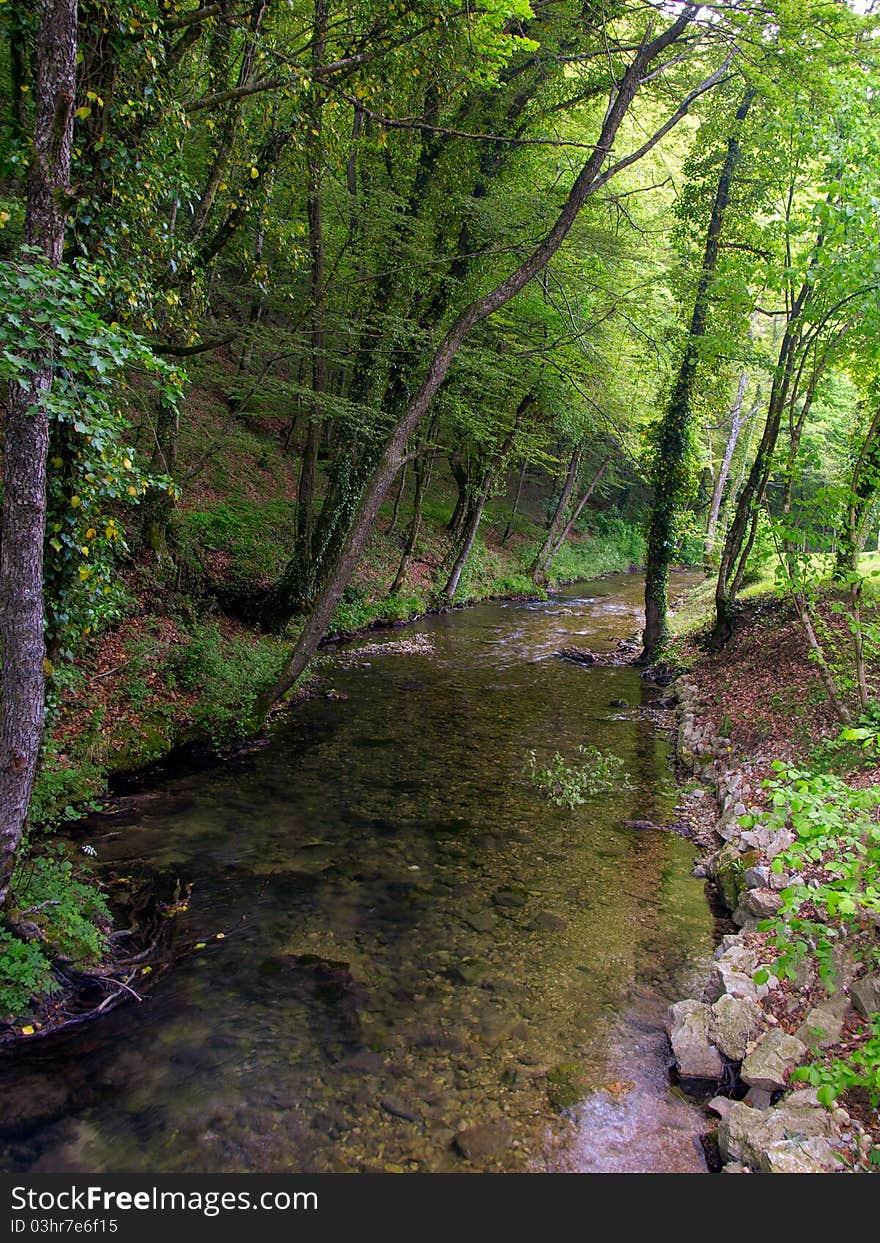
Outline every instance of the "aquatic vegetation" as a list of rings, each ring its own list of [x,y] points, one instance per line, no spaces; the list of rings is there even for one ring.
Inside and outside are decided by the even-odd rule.
[[[610,752],[605,752],[592,745],[580,745],[577,750],[581,761],[570,763],[557,751],[546,767],[540,767],[534,750],[529,752],[526,771],[531,781],[555,805],[573,810],[599,794],[631,788],[629,777],[623,767],[623,760]]]

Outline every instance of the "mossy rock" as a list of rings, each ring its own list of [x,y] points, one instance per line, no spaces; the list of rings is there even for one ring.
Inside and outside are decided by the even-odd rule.
[[[556,1110],[560,1112],[573,1107],[583,1099],[586,1091],[586,1080],[583,1066],[579,1062],[560,1063],[547,1073],[547,1094],[550,1105]]]
[[[177,743],[168,721],[159,715],[140,717],[136,722],[122,726],[115,737],[113,747],[107,757],[106,766],[108,774],[131,772],[152,763],[168,754]]]
[[[759,862],[760,856],[759,851],[751,850],[744,853],[739,852],[735,843],[731,841],[725,844],[716,858],[714,869],[714,876],[725,904],[732,911],[738,904],[740,896],[745,887],[744,876],[746,870]]]

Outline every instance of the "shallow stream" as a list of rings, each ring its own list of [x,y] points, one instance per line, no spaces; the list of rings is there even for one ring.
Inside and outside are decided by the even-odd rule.
[[[127,1005],[66,1039],[0,1060],[5,1119],[0,1162],[5,1171],[158,1172],[425,1170],[702,1170],[699,1111],[669,1087],[664,1010],[712,955],[712,921],[701,882],[691,877],[694,846],[676,834],[630,827],[625,820],[667,822],[675,805],[667,715],[653,708],[658,692],[629,667],[581,667],[555,655],[563,645],[608,649],[637,627],[642,579],[621,575],[567,589],[545,603],[491,603],[442,615],[341,648],[324,669],[328,694],[306,702],[278,723],[267,746],[235,763],[171,781],[143,800],[137,817],[94,836],[102,862],[173,870],[194,889],[178,935],[194,949],[141,1004]],[[551,805],[525,774],[529,751],[576,759],[578,744],[594,744],[621,757],[630,786],[571,811]],[[363,646],[405,639],[418,651],[357,655]],[[486,1124],[456,1145],[456,1134]]]

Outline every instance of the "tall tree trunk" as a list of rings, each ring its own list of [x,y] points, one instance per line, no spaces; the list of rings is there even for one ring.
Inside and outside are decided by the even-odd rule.
[[[747,372],[742,372],[739,378],[736,396],[730,412],[730,427],[719,471],[712,494],[704,544],[704,562],[708,563],[711,559],[714,548],[715,538],[722,501],[733,457],[745,419],[743,415],[743,408],[745,393],[749,378]]]
[[[309,287],[311,312],[311,343],[310,354],[312,369],[309,419],[298,484],[296,515],[296,543],[295,558],[300,570],[300,606],[306,605],[314,592],[314,539],[318,457],[322,439],[324,408],[328,378],[325,291],[325,253],[322,203],[323,159],[322,140],[323,118],[323,99],[314,86],[308,110],[308,175],[307,208],[310,261]],[[328,11],[328,0],[315,0],[312,35],[312,67],[318,69],[324,60]]]
[[[753,102],[755,90],[748,88],[734,116],[735,128],[729,137],[712,208],[687,342],[673,393],[661,423],[657,449],[652,472],[653,500],[649,529],[645,585],[645,623],[641,661],[648,662],[656,659],[668,640],[668,579],[675,546],[677,522],[687,487],[687,454],[691,431],[693,391],[698,366],[698,345],[707,328],[711,286],[716,269],[724,220],[740,155],[739,130]]]
[[[394,581],[389,589],[389,595],[395,595],[404,584],[421,529],[424,496],[428,486],[436,453],[432,452],[426,461],[421,453],[417,454],[414,464],[415,482],[412,516],[405,546]]]
[[[393,533],[396,529],[399,518],[401,504],[406,485],[407,473],[407,465],[405,462],[400,472],[398,486],[394,501],[391,524],[388,529],[389,534]],[[418,482],[418,471],[416,473]]]
[[[501,541],[502,547],[505,546],[512,532],[514,522],[518,513],[523,488],[528,465],[528,457],[524,457],[519,475],[513,504]]]
[[[544,239],[516,269],[490,291],[469,304],[452,323],[430,361],[425,376],[389,434],[382,456],[365,486],[339,554],[277,680],[254,706],[257,715],[289,691],[310,663],[333,613],[362,555],[384,497],[405,456],[407,443],[433,402],[462,343],[474,327],[512,300],[546,265],[564,241],[585,202],[622,169],[646,153],[687,114],[691,103],[721,80],[727,65],[713,71],[636,151],[603,169],[607,158],[649,66],[688,31],[699,9],[692,5],[655,39],[645,40],[615,84],[597,142],[575,180],[554,223]]]
[[[43,564],[46,511],[46,467],[49,433],[48,399],[53,377],[51,344],[31,356],[35,369],[26,382],[10,385],[4,431],[3,498],[0,526],[0,640],[3,649],[0,676],[0,908],[4,903],[28,811],[41,744],[45,710]],[[77,0],[42,0],[37,48],[36,119],[25,228],[25,243],[41,250],[51,265],[58,267],[62,258],[71,162],[77,45]]]
[[[801,327],[801,316],[811,296],[811,285],[805,282],[792,304],[792,308],[781,343],[768,402],[768,409],[762,436],[756,454],[740,492],[721,554],[715,594],[715,622],[712,639],[716,645],[725,644],[732,634],[735,602],[756,535],[760,508],[772,468],[773,457],[795,367]]]
[[[845,518],[840,531],[836,556],[835,577],[844,581],[857,571],[858,559],[865,537],[864,527],[868,509],[880,486],[880,383],[876,383],[874,391],[875,410],[853,469]]]
[[[447,531],[454,537],[458,534],[468,507],[468,501],[470,481],[470,473],[458,454],[452,454],[449,460],[450,466],[457,488],[457,499],[451,516],[447,524]]]
[[[574,526],[607,470],[613,459],[613,455],[609,455],[600,465],[575,507],[564,528],[553,546],[547,559],[546,566],[550,567],[569,536]]]
[[[537,585],[543,581],[553,546],[556,540],[559,527],[562,522],[568,503],[576,481],[581,459],[581,449],[578,445],[572,454],[564,483],[554,512],[548,527],[546,536],[531,568],[532,579]]]

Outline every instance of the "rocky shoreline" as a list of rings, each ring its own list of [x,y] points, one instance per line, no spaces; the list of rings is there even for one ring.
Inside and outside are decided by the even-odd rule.
[[[702,836],[707,852],[697,865],[698,873],[713,882],[738,931],[721,937],[710,978],[701,996],[683,999],[670,1007],[667,1027],[677,1075],[683,1086],[705,1096],[716,1089],[707,1107],[715,1120],[715,1137],[724,1173],[822,1173],[858,1171],[873,1146],[872,1136],[861,1121],[836,1104],[824,1107],[813,1088],[794,1089],[789,1074],[815,1049],[829,1049],[838,1044],[851,1006],[864,1016],[879,1008],[880,975],[860,976],[855,962],[838,955],[836,988],[831,993],[807,975],[795,984],[808,988],[812,1005],[793,1031],[788,1029],[785,988],[772,971],[775,951],[758,929],[760,921],[779,913],[780,891],[796,879],[792,874],[771,872],[769,862],[795,839],[787,829],[772,832],[761,820],[759,765],[733,757],[730,739],[716,735],[710,722],[703,719],[697,686],[684,674],[670,689],[678,701],[677,760],[703,788],[695,794],[715,806],[711,831]],[[754,827],[741,827],[744,816]]]

